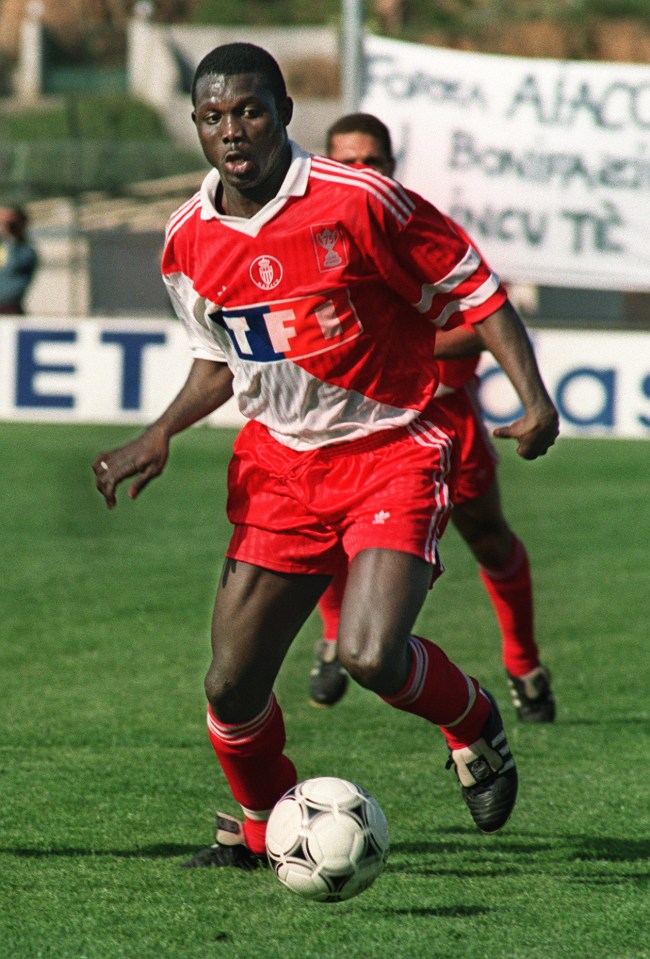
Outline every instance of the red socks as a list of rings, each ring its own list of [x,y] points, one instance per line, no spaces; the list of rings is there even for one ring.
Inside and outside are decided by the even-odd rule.
[[[502,658],[506,671],[515,676],[522,676],[539,666],[539,652],[534,637],[534,622],[533,589],[528,556],[523,543],[515,537],[511,554],[504,568],[496,569],[480,566],[479,573],[493,605],[502,636]],[[335,640],[337,636],[341,605],[347,574],[344,572],[335,576],[319,602],[319,612],[323,622],[323,638],[327,641]]]
[[[429,641],[419,637],[411,636],[409,643],[412,656],[411,670],[406,685],[399,693],[391,697],[383,697],[388,704],[396,708],[419,716],[440,727],[451,749],[458,749],[471,744],[479,738],[490,711],[490,705],[487,699],[480,693],[478,683],[453,664],[439,647]]]
[[[505,669],[513,676],[522,676],[539,666],[539,652],[534,636],[534,613],[532,580],[527,552],[522,542],[515,537],[511,554],[505,566],[499,569],[480,566],[479,573],[494,608],[502,636],[502,658]],[[323,638],[328,642],[337,638],[341,604],[347,576],[347,571],[335,576],[319,602],[319,612],[323,622]]]
[[[283,754],[285,742],[285,729],[282,713],[272,693],[263,711],[248,722],[237,724],[225,724],[216,719],[208,705],[207,718],[208,730],[211,743],[228,782],[233,796],[241,806],[245,815],[244,832],[247,846],[255,853],[264,853],[266,822],[274,805],[283,794],[297,782],[296,770],[290,759]]]
[[[248,848],[255,853],[264,853],[266,822],[274,805],[283,793],[297,783],[296,769],[290,759],[284,755],[285,731],[282,713],[272,693],[265,708],[249,721],[237,724],[219,722],[208,705],[207,720],[210,740],[235,800],[240,804],[244,813],[244,835]],[[384,698],[393,707],[419,716],[440,727],[451,749],[460,749],[479,739],[490,709],[489,702],[481,693],[477,682],[453,664],[439,647],[424,639],[412,636],[409,641],[412,661],[409,677],[403,689],[397,695]]]
[[[502,656],[505,669],[514,676],[522,676],[539,666],[539,653],[534,637],[533,589],[528,558],[524,544],[516,538],[507,564],[500,569],[479,568],[480,575],[493,605],[502,635]]]
[[[322,637],[328,643],[337,639],[342,602],[347,580],[347,568],[335,575],[319,601],[318,609],[323,625]]]

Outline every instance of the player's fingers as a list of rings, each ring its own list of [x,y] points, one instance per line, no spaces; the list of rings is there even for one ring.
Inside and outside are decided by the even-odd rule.
[[[138,472],[138,467],[131,455],[125,451],[119,450],[103,454],[95,461],[92,468],[96,476],[96,486],[106,502],[109,509],[116,505],[116,489],[122,481]]]
[[[155,464],[149,464],[129,486],[128,495],[130,499],[136,499],[138,495],[152,479],[159,475],[161,469],[157,463]]]
[[[515,423],[505,426],[496,428],[493,432],[493,436],[504,439],[513,439],[517,441],[517,447],[516,451],[518,455],[525,459],[534,459],[539,454],[534,451],[534,438],[528,433],[522,432],[520,424]]]
[[[520,443],[517,448],[517,454],[521,457],[527,460],[532,460],[536,458],[540,455],[542,455],[541,451],[536,450],[528,445],[523,443]]]
[[[104,498],[108,508],[112,508],[116,505],[115,490],[116,486],[116,482],[106,454],[104,454],[93,463],[92,468],[96,478],[96,488]]]
[[[551,445],[544,442],[534,442],[536,443],[521,444],[517,451],[519,455],[528,460],[532,460],[540,457],[546,455]]]
[[[493,430],[493,436],[497,438],[517,438],[517,434],[514,430],[512,426],[501,426],[503,427],[498,427]]]

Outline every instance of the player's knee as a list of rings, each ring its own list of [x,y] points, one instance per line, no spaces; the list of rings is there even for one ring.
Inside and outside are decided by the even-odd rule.
[[[267,704],[272,690],[272,682],[261,671],[256,670],[254,675],[240,668],[238,664],[232,663],[228,666],[212,663],[205,677],[204,684],[205,694],[215,717],[224,722],[235,724],[249,720],[263,711]]]
[[[508,526],[504,524],[488,524],[475,528],[470,535],[465,536],[468,545],[479,563],[489,567],[499,567],[506,563],[511,553],[514,537]]]
[[[385,694],[386,687],[392,685],[393,667],[383,648],[379,645],[364,644],[363,646],[359,644],[346,646],[339,643],[339,659],[354,681],[363,687],[380,694]]]
[[[206,697],[215,715],[224,715],[230,711],[233,704],[238,698],[238,691],[235,679],[213,665],[208,671],[205,677],[204,686]]]

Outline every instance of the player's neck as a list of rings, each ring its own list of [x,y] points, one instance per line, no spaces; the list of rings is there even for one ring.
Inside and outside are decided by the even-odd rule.
[[[218,185],[215,198],[215,206],[220,214],[250,219],[277,196],[287,174],[291,161],[291,152],[289,147],[285,162],[280,163],[268,178],[261,183],[249,189],[239,189],[227,183],[222,180]]]

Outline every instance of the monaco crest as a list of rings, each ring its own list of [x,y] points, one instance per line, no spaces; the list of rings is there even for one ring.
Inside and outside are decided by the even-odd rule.
[[[283,271],[281,264],[275,257],[268,255],[264,255],[255,259],[250,266],[250,276],[253,283],[261,289],[267,291],[273,289],[281,282]]]

